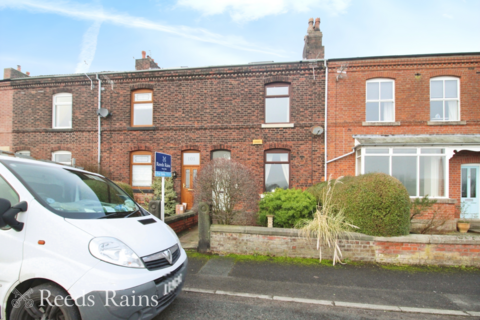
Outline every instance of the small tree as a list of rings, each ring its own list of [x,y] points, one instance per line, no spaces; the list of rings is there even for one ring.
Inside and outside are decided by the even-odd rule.
[[[202,166],[194,183],[195,205],[204,202],[211,206],[211,217],[221,224],[232,224],[234,218],[239,212],[246,211],[252,212],[256,210],[259,196],[255,187],[253,176],[247,167],[233,160],[220,158],[213,160]]]
[[[170,216],[175,214],[175,209],[177,202],[177,195],[175,191],[172,178],[165,178],[165,216]],[[161,200],[162,192],[162,178],[156,177],[152,184],[152,188],[154,192],[154,199]]]

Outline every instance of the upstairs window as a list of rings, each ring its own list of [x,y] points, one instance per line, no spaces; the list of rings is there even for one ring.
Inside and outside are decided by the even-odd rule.
[[[267,192],[271,192],[278,188],[287,189],[289,188],[290,174],[290,155],[289,151],[280,149],[275,149],[273,150],[269,150],[265,152],[265,189]]]
[[[152,184],[153,171],[152,152],[140,151],[138,152],[133,152],[131,155],[131,181],[132,187],[137,188],[150,188]]]
[[[52,153],[52,161],[63,164],[67,165],[71,165],[72,161],[72,156],[71,152],[67,151],[58,151]]]
[[[265,88],[265,123],[289,123],[290,119],[290,85],[283,83],[269,84]]]
[[[139,126],[153,126],[153,90],[141,89],[143,90],[137,90],[132,92],[132,105],[131,112],[132,116],[131,125],[132,127]]]
[[[394,81],[389,79],[374,79],[366,81],[366,122],[391,122],[395,121],[394,118],[395,111],[394,104]]]
[[[72,128],[72,94],[68,93],[60,93],[53,96],[53,122],[52,127],[56,129],[68,128]]]
[[[438,77],[430,80],[430,121],[459,121],[460,117],[459,112],[459,79],[451,77]]]
[[[227,159],[231,159],[231,152],[227,150],[214,150],[216,151],[212,151],[211,156],[212,160],[215,159],[222,158]]]

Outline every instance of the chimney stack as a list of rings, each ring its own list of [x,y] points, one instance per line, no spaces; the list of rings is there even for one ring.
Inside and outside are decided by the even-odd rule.
[[[135,70],[145,70],[156,69],[160,69],[160,68],[157,63],[155,63],[153,59],[149,56],[146,55],[146,51],[142,51],[142,59],[136,59],[135,64]]]
[[[17,71],[21,72],[21,66],[19,65],[17,65]]]
[[[27,71],[26,74],[28,76],[30,76],[30,72]]]
[[[303,59],[324,59],[324,47],[322,44],[323,33],[320,30],[320,18],[315,18],[315,25],[313,25],[314,18],[310,18],[308,22],[307,34],[304,38],[305,43],[303,51]]]

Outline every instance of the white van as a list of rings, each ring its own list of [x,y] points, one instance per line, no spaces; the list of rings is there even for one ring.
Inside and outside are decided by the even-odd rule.
[[[8,156],[0,155],[0,318],[13,320],[38,319],[86,320],[133,319],[152,319],[172,302],[180,292],[184,282],[187,265],[187,257],[174,231],[164,223],[137,204],[121,189],[109,180],[100,175],[62,165]]]

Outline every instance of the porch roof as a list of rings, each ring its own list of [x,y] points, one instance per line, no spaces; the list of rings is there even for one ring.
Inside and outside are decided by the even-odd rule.
[[[465,146],[480,147],[480,134],[462,135],[464,134],[455,134],[453,135],[354,135],[353,137],[356,141],[356,147],[363,146],[416,146],[414,145],[423,146],[441,146],[445,147],[450,146]],[[470,148],[461,148],[467,150]]]

